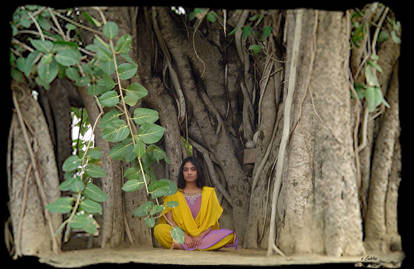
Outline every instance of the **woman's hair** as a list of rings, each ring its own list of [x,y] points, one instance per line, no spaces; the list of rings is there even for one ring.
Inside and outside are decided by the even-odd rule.
[[[205,184],[203,175],[200,163],[198,161],[195,157],[191,156],[189,156],[184,159],[180,167],[178,176],[177,187],[183,190],[186,184],[186,183],[184,179],[183,172],[184,166],[187,162],[191,162],[196,168],[197,172],[197,178],[196,183],[197,187],[201,188],[206,185]]]

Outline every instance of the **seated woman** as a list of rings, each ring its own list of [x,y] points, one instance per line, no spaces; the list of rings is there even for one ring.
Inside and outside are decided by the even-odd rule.
[[[165,248],[170,248],[188,250],[215,250],[224,247],[233,247],[237,250],[237,238],[236,233],[228,229],[220,229],[218,221],[223,211],[218,201],[214,188],[205,186],[201,170],[198,161],[193,157],[187,157],[183,162],[179,170],[178,183],[178,191],[174,194],[164,198],[164,204],[170,201],[178,201],[178,206],[169,210],[165,215],[168,219],[168,223],[163,217],[159,218],[159,223],[154,228],[154,236],[159,243]],[[184,244],[178,244],[173,241],[170,231],[175,226],[179,226],[184,232]]]

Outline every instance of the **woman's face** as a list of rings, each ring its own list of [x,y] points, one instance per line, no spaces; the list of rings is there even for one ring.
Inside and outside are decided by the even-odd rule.
[[[185,181],[188,182],[196,182],[197,178],[197,169],[191,162],[187,162],[184,164],[183,171],[183,176]]]

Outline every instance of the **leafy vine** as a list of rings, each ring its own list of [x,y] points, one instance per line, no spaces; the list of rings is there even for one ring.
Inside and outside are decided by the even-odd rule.
[[[169,162],[165,152],[155,144],[164,136],[165,128],[155,123],[159,120],[158,111],[142,107],[136,108],[131,116],[128,108],[136,105],[138,101],[148,94],[147,89],[137,82],[131,83],[127,86],[128,80],[136,76],[138,66],[129,55],[132,39],[129,33],[118,37],[118,27],[116,23],[106,20],[100,9],[96,8],[103,19],[102,23],[84,11],[80,14],[101,30],[97,31],[76,22],[53,9],[39,6],[23,6],[15,11],[11,24],[13,36],[10,57],[12,79],[19,81],[27,80],[47,89],[56,78],[67,78],[79,87],[87,87],[88,94],[95,97],[96,102],[100,109],[100,113],[93,124],[92,131],[99,125],[103,129],[102,138],[115,144],[108,153],[113,160],[122,160],[130,164],[130,168],[125,171],[123,177],[127,179],[122,189],[127,192],[137,191],[145,187],[149,200],[137,207],[132,214],[138,217],[144,217],[147,227],[153,227],[157,218],[162,217],[166,207],[158,202],[158,198],[176,193],[177,187],[174,182],[168,179],[156,179],[151,167],[154,162],[163,160]],[[92,146],[92,139],[86,145],[86,149],[68,157],[63,164],[64,180],[58,188],[62,191],[69,191],[72,195],[59,198],[45,206],[51,213],[70,214],[54,234],[58,235],[66,226],[65,240],[69,235],[71,229],[82,230],[93,235],[98,235],[99,226],[93,216],[102,214],[102,204],[107,198],[107,194],[93,182],[107,175],[100,164],[103,153],[97,148]],[[82,47],[78,41],[78,27],[95,33],[93,43]],[[171,234],[176,242],[182,243],[184,236],[180,227],[173,227]],[[167,208],[177,207],[178,202],[168,202]],[[56,17],[57,17],[69,23],[61,26]],[[70,9],[65,13],[71,15],[75,11]],[[107,112],[102,111],[104,107],[112,108]]]

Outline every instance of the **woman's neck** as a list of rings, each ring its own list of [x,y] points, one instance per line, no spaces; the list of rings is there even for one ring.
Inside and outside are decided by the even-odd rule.
[[[199,191],[202,189],[198,187],[194,181],[194,183],[192,182],[190,183],[186,183],[186,185],[183,190],[185,192],[194,192]]]

